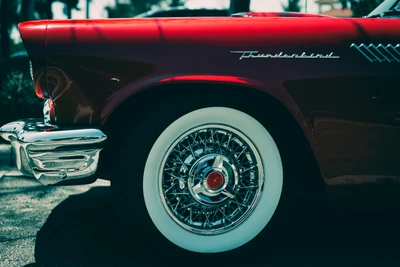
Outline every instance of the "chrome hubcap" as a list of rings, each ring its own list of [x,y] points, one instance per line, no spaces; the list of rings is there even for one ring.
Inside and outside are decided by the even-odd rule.
[[[226,200],[227,197],[231,195],[228,190],[232,190],[238,183],[238,175],[235,166],[229,162],[228,158],[218,154],[209,154],[202,157],[195,162],[189,172],[188,179],[188,189],[192,196],[200,203],[206,205],[215,205],[221,203]]]
[[[159,175],[159,184],[160,196],[164,207],[173,220],[185,229],[197,234],[208,235],[220,234],[228,231],[239,225],[249,216],[256,206],[262,192],[264,178],[263,165],[257,149],[248,137],[236,129],[225,125],[212,124],[201,126],[184,133],[170,147],[163,159]]]

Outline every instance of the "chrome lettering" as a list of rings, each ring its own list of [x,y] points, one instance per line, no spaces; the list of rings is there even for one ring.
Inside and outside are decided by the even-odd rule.
[[[309,54],[306,52],[304,52],[300,54],[286,54],[282,52],[274,54],[267,54],[259,53],[259,51],[230,51],[230,53],[239,54],[240,54],[239,60],[252,58],[256,58],[285,59],[337,59],[341,57],[339,56],[334,55],[334,51],[328,54],[317,54],[313,53]]]

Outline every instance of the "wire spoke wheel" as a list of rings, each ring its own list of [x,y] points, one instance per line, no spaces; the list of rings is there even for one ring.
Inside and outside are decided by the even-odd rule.
[[[272,218],[278,205],[283,187],[282,163],[277,145],[267,129],[254,118],[237,109],[221,107],[207,107],[187,113],[177,118],[164,129],[152,146],[147,158],[143,175],[143,194],[146,208],[151,220],[162,235],[176,245],[190,251],[206,253],[221,252],[237,248],[250,241],[262,231]]]
[[[164,207],[173,220],[186,230],[200,235],[215,235],[229,231],[242,223],[251,213],[256,206],[262,193],[264,181],[263,164],[256,147],[246,135],[234,128],[226,125],[212,124],[206,124],[190,130],[179,137],[171,146],[165,155],[159,172],[159,191]]]

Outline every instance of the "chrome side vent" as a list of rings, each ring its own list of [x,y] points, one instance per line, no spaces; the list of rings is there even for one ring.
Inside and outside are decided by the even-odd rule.
[[[386,45],[387,46],[381,44],[377,45],[372,44],[368,45],[363,44],[359,45],[357,45],[353,43],[354,44],[351,44],[350,48],[354,48],[359,52],[372,63],[375,62],[383,63],[384,62],[389,62],[387,63],[395,62],[400,63],[400,44],[394,45],[390,44]]]

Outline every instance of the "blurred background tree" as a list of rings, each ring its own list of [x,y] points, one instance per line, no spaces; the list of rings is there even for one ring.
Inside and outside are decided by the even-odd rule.
[[[250,10],[250,0],[230,0],[229,13],[230,14],[232,14],[242,12],[249,12]]]
[[[0,40],[1,48],[0,46],[1,54],[1,58],[7,58],[10,53],[12,42],[11,44],[10,31],[11,27],[19,21],[19,14],[17,13],[18,3],[17,1],[1,0],[1,6],[0,19],[1,25],[0,34],[1,42]]]
[[[17,1],[13,0],[1,0],[0,9],[1,9],[0,16],[0,40],[0,49],[2,58],[8,58],[10,54],[22,49],[21,45],[16,47],[13,41],[10,37],[10,33],[13,27],[15,27],[20,22],[38,19],[53,19],[52,6],[53,2],[61,2],[65,4],[66,8],[66,13],[69,18],[71,17],[71,10],[75,9],[79,10],[78,6],[79,0],[21,0]]]
[[[169,4],[169,6],[173,7],[177,7],[182,6],[185,4],[186,0],[171,0]]]
[[[353,13],[353,17],[360,17],[368,15],[369,13],[375,9],[378,5],[384,1],[385,0],[340,0],[343,9],[347,8],[351,8],[351,9]]]
[[[286,5],[282,5],[283,10],[287,12],[300,12],[301,8],[299,2],[301,1],[299,0],[288,0],[288,4]]]
[[[115,0],[115,6],[107,6],[106,9],[108,13],[108,18],[129,18],[148,11],[154,8],[167,7],[176,7],[183,6],[187,0]],[[248,0],[243,0],[246,1]]]

